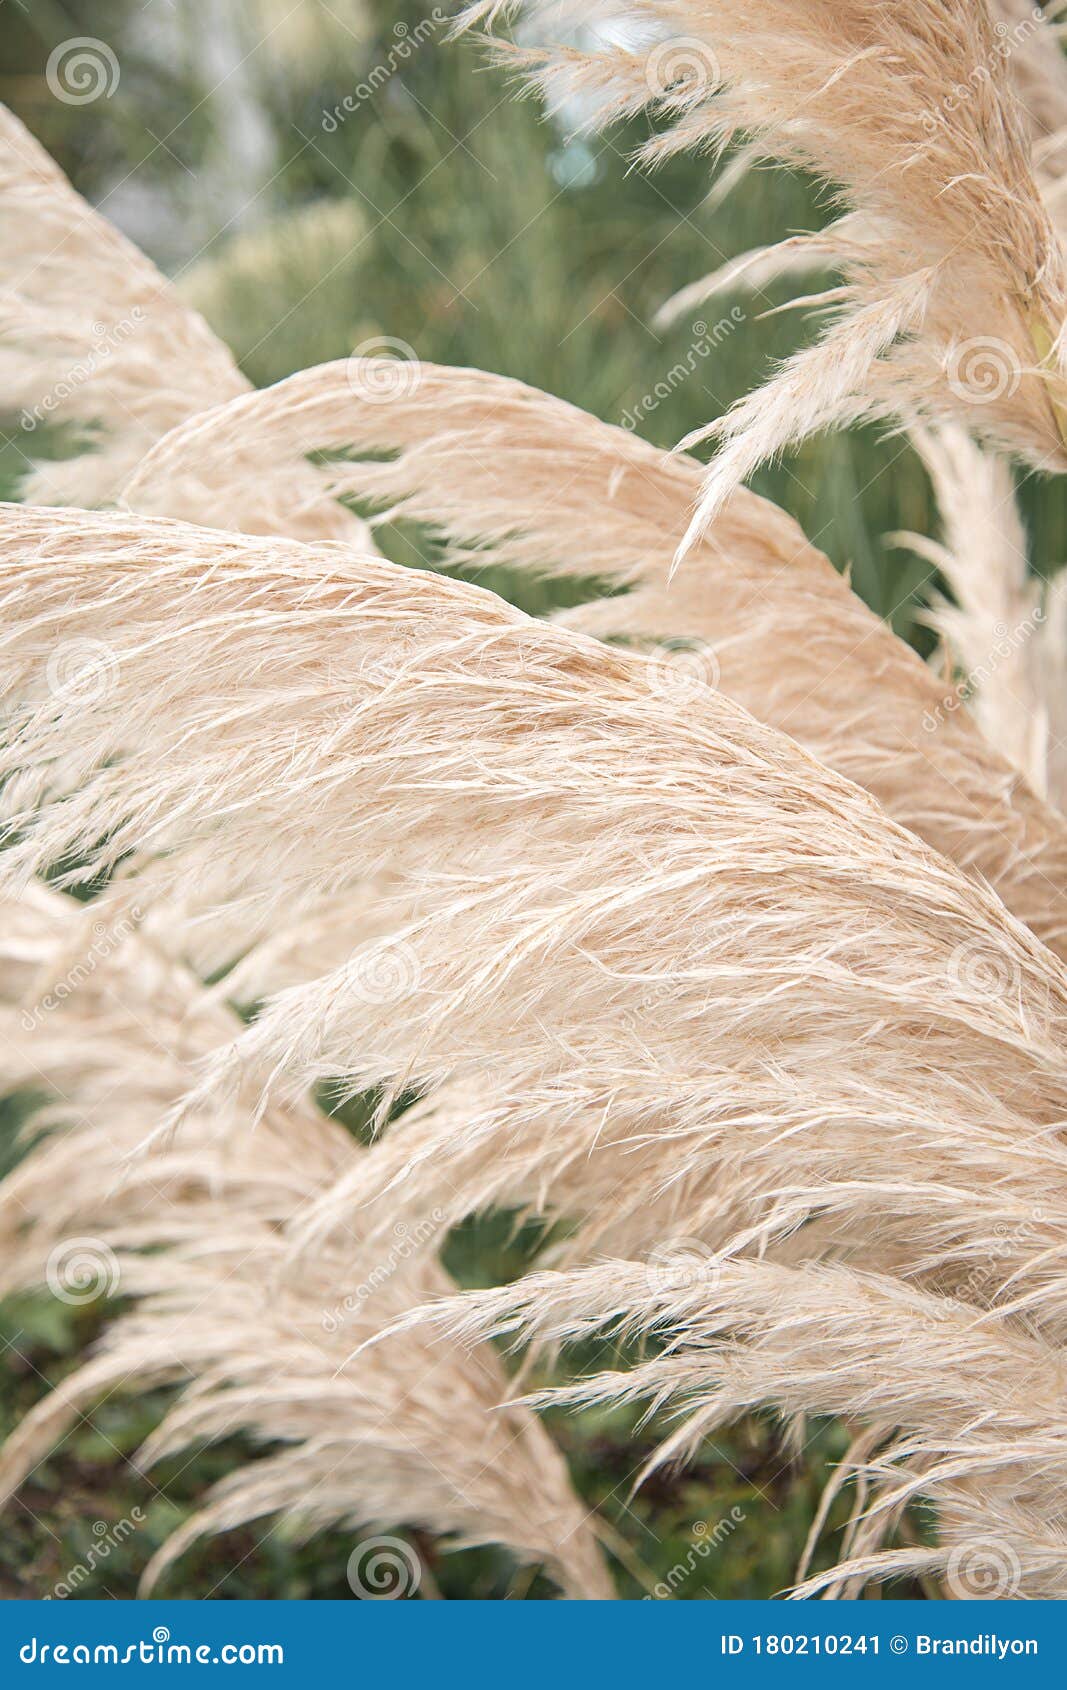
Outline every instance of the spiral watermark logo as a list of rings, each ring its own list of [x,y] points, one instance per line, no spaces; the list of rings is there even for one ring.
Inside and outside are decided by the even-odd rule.
[[[718,688],[720,677],[720,666],[714,649],[701,642],[679,638],[665,641],[648,655],[647,679],[650,690],[658,697],[675,704],[693,703],[708,691]]]
[[[365,403],[385,403],[412,397],[422,382],[422,366],[414,349],[407,342],[383,335],[366,341],[355,348],[347,361],[346,378],[351,391]]]
[[[954,950],[948,964],[948,976],[953,986],[965,997],[980,1002],[997,1002],[1016,995],[1021,985],[1020,968],[1013,958],[998,947],[980,939],[963,943]]]
[[[946,360],[945,369],[950,389],[957,398],[969,404],[983,406],[1014,397],[1021,383],[1022,369],[1015,351],[1008,343],[995,337],[980,336],[969,339],[953,347]]]
[[[686,1291],[703,1287],[713,1291],[718,1284],[721,1272],[721,1259],[702,1239],[681,1238],[657,1247],[648,1258],[646,1264],[646,1277],[649,1290],[655,1295]]]
[[[49,55],[45,73],[47,85],[53,96],[65,104],[79,106],[91,103],[102,97],[110,99],[117,89],[120,77],[120,66],[114,50],[105,42],[92,37],[75,37],[61,43]]]
[[[991,1538],[973,1540],[952,1550],[946,1569],[947,1582],[954,1596],[961,1600],[1009,1600],[1017,1594],[1021,1581],[1021,1564],[1013,1548],[1002,1540]]]
[[[414,947],[403,941],[389,941],[367,946],[350,959],[346,969],[347,983],[352,994],[364,1003],[378,1005],[398,1004],[415,990],[421,977],[421,964]]]
[[[367,1539],[358,1544],[349,1557],[347,1568],[347,1580],[354,1594],[362,1600],[394,1600],[412,1597],[418,1590],[422,1576],[421,1562],[413,1549],[401,1539],[386,1536]]]
[[[120,1267],[114,1251],[102,1240],[89,1237],[64,1240],[54,1247],[48,1258],[45,1277],[48,1288],[57,1299],[72,1306],[83,1306],[105,1296],[114,1296],[120,1283]]]
[[[153,1629],[152,1637],[155,1643],[160,1644],[169,1642],[171,1634],[168,1628],[164,1626],[158,1626]]]
[[[46,680],[50,693],[64,704],[92,705],[101,702],[113,688],[118,672],[118,662],[115,654],[106,643],[92,638],[78,638],[62,642],[51,654],[46,667]]]
[[[677,37],[657,44],[646,57],[644,71],[645,81],[651,95],[661,99],[690,101],[714,91],[722,82],[721,68],[716,55],[707,42],[695,37]]]

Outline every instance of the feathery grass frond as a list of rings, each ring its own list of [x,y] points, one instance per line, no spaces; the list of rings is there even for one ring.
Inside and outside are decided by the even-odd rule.
[[[1066,1541],[1061,1523],[1067,1491],[1067,1425],[1063,1416],[1063,1353],[998,1320],[976,1323],[972,1307],[889,1278],[826,1264],[784,1267],[769,1261],[727,1261],[651,1283],[645,1264],[613,1260],[566,1274],[532,1274],[509,1286],[472,1293],[409,1314],[383,1347],[430,1320],[468,1342],[494,1335],[565,1345],[603,1331],[659,1341],[661,1353],[629,1369],[586,1377],[568,1387],[553,1387],[528,1399],[538,1405],[647,1401],[652,1409],[672,1408],[680,1424],[654,1457],[653,1466],[681,1456],[749,1406],[772,1404],[786,1417],[837,1415],[882,1430],[865,1462],[875,1490],[866,1517],[876,1525],[912,1497],[934,1499],[939,1513],[939,1544],[858,1555],[795,1592],[807,1596],[845,1578],[864,1582],[908,1571],[944,1573],[949,1594],[1063,1598]],[[966,1557],[980,1561],[982,1548],[1004,1561],[1000,1589],[967,1582]],[[872,1392],[871,1355],[884,1358],[884,1375]]]
[[[342,1129],[300,1099],[267,1111],[254,1134],[238,1109],[188,1118],[179,1141],[135,1155],[146,1128],[189,1089],[198,1056],[235,1036],[240,1023],[153,941],[118,929],[84,944],[101,926],[95,912],[37,887],[4,908],[3,1083],[7,1088],[47,1081],[55,1096],[39,1119],[54,1129],[0,1185],[3,1291],[54,1282],[72,1238],[113,1268],[114,1289],[134,1302],[108,1329],[100,1352],[47,1396],[11,1437],[0,1459],[0,1490],[7,1496],[56,1443],[79,1413],[105,1394],[168,1382],[184,1387],[137,1459],[145,1464],[243,1429],[271,1452],[233,1471],[159,1552],[145,1573],[148,1587],[198,1536],[282,1514],[300,1531],[416,1525],[460,1543],[502,1542],[524,1560],[543,1561],[569,1596],[613,1595],[585,1512],[574,1497],[560,1456],[528,1410],[500,1407],[506,1377],[488,1347],[472,1354],[428,1341],[374,1351],[346,1367],[351,1349],[416,1302],[449,1290],[434,1254],[443,1236],[432,1223],[414,1239],[394,1228],[387,1250],[368,1259],[352,1229],[295,1261],[287,1235],[292,1222],[364,1155]],[[47,988],[81,955],[77,988],[51,998]]]
[[[1067,162],[1067,62],[1054,24],[1029,0],[991,0],[999,56],[1004,60],[1012,90],[1021,107],[1032,144],[1035,175],[1054,221],[1061,230],[1067,211],[1062,178]],[[799,277],[835,266],[837,226],[832,225],[827,235],[819,231],[793,236],[774,245],[730,260],[705,279],[690,284],[665,303],[653,325],[664,328],[722,291],[757,291],[782,278]],[[757,145],[738,149],[705,202],[713,210],[764,155]],[[862,218],[851,227],[853,239],[862,240]]]
[[[860,601],[784,512],[739,489],[696,552],[691,569],[670,579],[670,563],[700,481],[700,466],[688,457],[663,453],[629,433],[515,381],[477,371],[354,360],[312,369],[191,420],[158,443],[124,491],[132,509],[220,526],[272,528],[276,534],[300,533],[291,510],[261,468],[317,451],[349,454],[328,467],[329,488],[385,512],[429,524],[448,540],[447,562],[469,568],[492,564],[633,588],[566,613],[568,625],[609,638],[652,644],[661,686],[680,695],[710,682],[876,795],[891,815],[967,868],[984,876],[1049,945],[1067,949],[1067,826],[1016,778],[1014,755],[1003,761],[974,728],[956,690],[940,681]]]
[[[1063,8],[1051,7],[1044,12],[1030,0],[992,0],[992,11],[998,22],[998,34],[1010,44],[1009,65],[1014,91],[1023,110],[1034,145],[1037,176],[1056,221],[1062,228],[1067,209],[1061,190],[1064,169],[1067,165],[1067,62],[1061,45],[1062,23],[1057,27],[1054,15]]]
[[[817,302],[837,304],[837,314],[820,339],[796,355],[763,388],[683,443],[712,438],[719,445],[681,550],[704,534],[732,491],[762,462],[820,429],[864,418],[955,419],[1044,469],[1067,469],[1064,429],[1067,400],[1061,334],[1067,315],[1067,261],[1033,175],[1029,140],[986,0],[898,0],[890,7],[871,0],[770,0],[755,10],[743,0],[634,0],[626,15],[645,38],[639,46],[502,48],[551,99],[587,99],[601,123],[646,108],[673,122],[641,150],[648,164],[694,146],[715,153],[740,134],[834,187],[847,211],[818,239],[845,278],[841,288]],[[571,5],[529,8],[556,28],[604,16],[599,0],[575,0]],[[485,0],[463,14],[468,24],[490,23],[513,7]]]
[[[11,234],[0,263],[0,368],[6,404],[15,412],[26,442],[50,425],[70,425],[69,456],[32,458],[20,494],[29,502],[91,506],[111,503],[146,452],[163,435],[195,413],[249,390],[229,351],[143,254],[76,193],[54,162],[12,113],[0,106],[0,211]],[[306,536],[368,544],[363,525],[323,493],[316,469],[296,460],[273,480],[278,500],[289,505]]]
[[[1042,635],[1038,654],[1044,703],[1048,719],[1047,777],[1050,796],[1060,807],[1067,807],[1067,691],[1062,683],[1067,671],[1067,574],[1062,569],[1048,586],[1045,599]]]
[[[719,295],[738,291],[759,292],[778,281],[821,273],[833,265],[837,251],[832,229],[829,235],[813,232],[802,233],[771,245],[754,249],[729,260],[707,276],[686,285],[664,303],[653,318],[653,328],[664,330]]]
[[[942,517],[943,537],[939,543],[911,533],[900,538],[938,568],[954,596],[952,602],[939,596],[926,620],[937,630],[963,679],[957,686],[988,742],[1024,774],[1034,791],[1047,796],[1048,714],[1042,681],[1043,591],[1029,573],[1027,539],[1017,504],[1010,466],[982,450],[964,431],[948,424],[936,431],[917,431],[913,439],[930,475]]]
[[[354,1091],[455,1088],[412,1153],[400,1128],[367,1158],[356,1179],[371,1230],[440,1207],[447,1224],[494,1200],[589,1217],[592,1234],[625,1233],[627,1254],[673,1236],[787,1238],[814,1222],[814,1235],[954,1284],[974,1281],[978,1303],[1025,1299],[1033,1321],[1063,1327],[1062,1221],[1038,1218],[1063,1177],[1055,1129],[1067,1115],[1063,1044],[1067,981],[1059,964],[988,892],[889,821],[870,798],[710,688],[673,696],[653,661],[526,618],[482,590],[335,549],[255,541],[143,518],[11,511],[4,535],[5,625],[0,657],[7,696],[22,700],[3,759],[12,823],[23,834],[1,863],[9,879],[77,858],[80,874],[125,864],[130,886],[194,898],[205,851],[241,867],[234,889],[214,881],[211,908],[241,910],[254,880],[268,909],[386,873],[379,933],[331,973],[278,994],[206,1074],[207,1091],[226,1090],[247,1070],[268,1088],[342,1076]],[[114,659],[106,689],[57,700],[47,689],[47,666],[58,636],[99,643]],[[357,1195],[338,1180],[328,1206]]]
[[[0,208],[7,233],[0,269],[0,363],[5,405],[17,413],[28,444],[36,431],[50,424],[70,424],[93,447],[62,459],[33,462],[23,495],[34,502],[92,505],[109,502],[153,441],[192,413],[248,387],[226,347],[216,339],[199,315],[182,304],[156,266],[76,193],[55,163],[11,112],[0,106]]]

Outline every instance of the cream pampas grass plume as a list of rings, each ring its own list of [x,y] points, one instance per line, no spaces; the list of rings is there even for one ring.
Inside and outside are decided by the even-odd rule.
[[[691,569],[670,579],[670,563],[700,483],[700,467],[523,384],[477,371],[356,359],[312,369],[188,420],[154,447],[123,492],[132,509],[213,525],[292,531],[292,516],[261,469],[314,453],[346,454],[328,469],[333,493],[429,525],[448,540],[447,563],[470,568],[491,565],[609,583],[631,591],[592,601],[563,618],[574,628],[651,647],[660,686],[679,695],[714,685],[876,795],[892,816],[996,887],[1005,902],[1050,945],[1067,947],[1067,825],[1012,772],[1019,768],[1044,789],[1043,741],[1022,701],[1000,732],[977,733],[954,685],[939,679],[867,609],[786,514],[741,488],[694,553]],[[1001,590],[995,508],[1011,484],[1006,472],[961,441],[945,465],[966,463],[973,471],[955,498],[942,475],[941,502],[957,524],[972,519],[936,556],[960,555],[959,573],[988,583],[962,666],[973,675],[989,668],[992,648],[1035,611],[1022,580]],[[1006,502],[1001,523],[1019,522]],[[1021,632],[1018,666],[1029,665]]]
[[[682,1453],[714,1418],[759,1400],[793,1413],[844,1413],[866,1432],[853,1464],[875,1489],[879,1514],[858,1523],[846,1579],[946,1565],[979,1518],[1003,1521],[1022,1579],[1047,1594],[1056,1539],[1058,1423],[1050,1408],[1067,1313],[1062,1256],[1067,975],[993,895],[888,821],[873,800],[710,688],[672,692],[652,659],[529,620],[479,589],[331,548],[243,538],[144,517],[9,509],[5,518],[2,677],[8,712],[9,879],[77,856],[80,874],[126,865],[93,909],[104,922],[136,897],[192,896],[205,849],[242,871],[212,885],[212,906],[242,908],[253,880],[274,907],[383,877],[377,934],[331,971],[275,995],[245,1032],[227,1026],[178,1112],[160,1095],[154,1124],[182,1121],[171,1151],[157,1135],[145,1169],[205,1134],[225,1167],[255,1115],[286,1137],[289,1115],[315,1079],[427,1094],[374,1146],[300,1190],[283,1257],[336,1285],[357,1227],[360,1262],[379,1261],[399,1225],[431,1255],[434,1234],[493,1202],[569,1220],[562,1272],[492,1294],[490,1314],[515,1307],[549,1343],[568,1337],[572,1289],[586,1330],[607,1313],[666,1339],[665,1355],[578,1394],[693,1398],[697,1412],[662,1453]],[[106,686],[56,696],[47,673],[61,639],[95,640],[112,655]],[[905,1500],[936,1497],[944,1526],[938,1552],[877,1549]],[[396,1311],[367,1307],[371,1328],[345,1334],[354,1365],[410,1340],[362,1346],[436,1294]],[[978,1428],[974,1392],[992,1353],[1003,1367]],[[168,1269],[151,1258],[129,1270],[151,1301]],[[745,1386],[720,1388],[718,1330],[731,1367],[753,1366]],[[953,1396],[944,1396],[945,1354],[960,1358]],[[208,1424],[234,1425],[229,1402],[208,1408]]]
[[[1067,163],[1067,63],[1053,18],[1062,8],[1050,6],[1044,11],[1031,0],[990,0],[998,58],[1002,60],[1013,92],[1021,108],[1026,131],[1031,141],[1033,170],[1054,223],[1062,229],[1067,210],[1062,187],[1064,168]],[[729,261],[714,273],[680,290],[658,314],[662,327],[703,304],[715,294],[742,285],[748,290],[760,289],[774,281],[831,267],[839,250],[833,226],[827,235],[801,234]],[[773,162],[774,151],[767,152],[757,143],[736,147],[704,204],[715,211],[758,162]],[[967,87],[955,90],[952,103],[968,94]]]
[[[76,857],[84,874],[127,864],[101,912],[131,893],[194,898],[205,852],[242,868],[211,885],[211,907],[244,909],[252,881],[267,908],[386,875],[376,934],[334,971],[280,993],[207,1072],[205,1097],[251,1071],[268,1090],[342,1075],[353,1090],[451,1087],[413,1111],[411,1146],[402,1125],[326,1196],[329,1224],[358,1196],[373,1232],[439,1206],[449,1223],[494,1200],[589,1216],[589,1239],[625,1238],[627,1253],[685,1234],[719,1246],[741,1229],[764,1239],[817,1221],[837,1249],[877,1254],[949,1284],[974,1283],[982,1305],[1025,1298],[1033,1321],[1062,1325],[1055,1221],[1032,1222],[1056,1183],[1060,1152],[1050,1129],[1065,1115],[1062,969],[992,895],[888,821],[871,799],[710,688],[678,698],[652,661],[530,620],[478,589],[334,549],[252,541],[150,519],[10,511],[5,529],[3,678],[13,714],[4,763],[15,843],[5,856],[9,879]],[[48,655],[60,634],[105,644],[115,660],[108,687],[57,701],[47,684]]]
[[[1062,570],[1049,585],[1045,596],[1042,635],[1036,655],[1039,663],[1038,678],[1048,722],[1047,757],[1047,780],[1050,794],[1061,808],[1067,807],[1067,698],[1061,679],[1067,671],[1067,576]]]
[[[136,1155],[147,1127],[187,1091],[198,1055],[235,1036],[240,1023],[154,942],[36,886],[4,909],[3,1081],[6,1088],[48,1085],[54,1095],[34,1123],[51,1129],[0,1187],[3,1291],[49,1284],[74,1271],[71,1239],[108,1271],[106,1288],[133,1303],[107,1330],[98,1352],[47,1396],[11,1437],[0,1459],[0,1489],[7,1496],[84,1412],[113,1392],[176,1383],[181,1391],[136,1461],[143,1465],[243,1429],[268,1452],[232,1472],[162,1548],[146,1571],[146,1589],[199,1536],[282,1515],[296,1532],[417,1526],[457,1544],[500,1542],[523,1560],[543,1562],[568,1596],[612,1596],[586,1513],[572,1494],[562,1460],[528,1409],[497,1411],[507,1384],[490,1349],[470,1352],[424,1339],[346,1360],[353,1348],[419,1301],[446,1293],[450,1284],[433,1257],[443,1237],[432,1223],[415,1239],[396,1227],[386,1250],[368,1258],[354,1229],[295,1260],[287,1235],[295,1218],[364,1155],[344,1131],[302,1100],[266,1112],[254,1134],[239,1108],[189,1117],[179,1141]],[[412,1557],[408,1593],[414,1594],[422,1570]]]
[[[23,496],[39,502],[91,505],[111,501],[138,460],[156,439],[191,413],[248,387],[227,350],[195,312],[182,305],[155,266],[74,191],[57,166],[12,113],[0,106],[0,207],[8,234],[0,267],[0,367],[6,404],[19,413],[29,452],[35,430],[48,424],[67,424],[93,436],[94,449],[61,459],[35,462]]]
[[[1045,685],[1053,680],[1044,661],[1045,592],[1029,572],[1027,539],[1018,507],[1010,466],[982,450],[965,432],[948,424],[938,431],[917,431],[913,440],[929,472],[942,516],[943,536],[938,543],[913,533],[899,538],[935,566],[953,594],[951,601],[939,596],[927,618],[943,639],[953,667],[962,676],[956,690],[978,722],[986,739],[1025,774],[1034,791],[1049,794],[1049,715]]]
[[[1048,4],[1044,9],[1032,0],[990,0],[998,55],[1003,61],[1033,145],[1033,168],[1054,222],[1061,228],[1067,211],[1061,188],[1067,156],[1067,63],[1061,44],[1064,29],[1062,6]],[[774,160],[756,142],[735,149],[705,201],[709,209],[717,209],[760,161]],[[767,250],[767,281],[790,273],[794,266],[789,254],[792,243],[786,240]],[[678,315],[707,298],[710,277],[678,294]],[[796,268],[803,271],[811,267],[798,257]],[[798,237],[801,244],[814,237]],[[719,276],[726,280],[726,269]]]
[[[30,502],[91,506],[112,503],[128,477],[154,442],[193,413],[249,390],[229,351],[143,254],[77,194],[53,161],[12,113],[0,106],[0,214],[10,235],[0,259],[0,368],[6,405],[16,414],[29,469],[20,492]],[[324,494],[316,470],[296,461],[274,480],[274,490],[303,535],[369,543],[360,522]],[[37,458],[32,449],[35,433],[51,425],[65,425],[74,433],[67,456]]]
[[[997,33],[1008,48],[1007,60],[1015,93],[1022,108],[1034,146],[1035,171],[1054,219],[1062,229],[1067,213],[1063,190],[1063,175],[1067,162],[1067,62],[1061,45],[1063,5],[1049,4],[1044,9],[1028,0],[992,0]]]
[[[950,1598],[1063,1597],[1066,1542],[1062,1522],[1067,1477],[1062,1353],[999,1321],[975,1322],[973,1309],[948,1297],[932,1297],[902,1281],[822,1263],[786,1268],[769,1261],[726,1261],[700,1273],[680,1268],[652,1285],[642,1263],[612,1261],[567,1274],[532,1274],[515,1284],[414,1312],[383,1342],[384,1349],[429,1320],[473,1342],[491,1334],[565,1344],[606,1331],[626,1340],[658,1339],[662,1353],[629,1369],[591,1376],[530,1398],[539,1405],[641,1401],[672,1410],[680,1423],[655,1460],[677,1459],[746,1408],[770,1404],[790,1420],[819,1414],[877,1423],[864,1449],[872,1492],[848,1560],[794,1592],[805,1596],[908,1572],[940,1574]],[[877,1550],[880,1533],[918,1495],[936,1500],[940,1522],[939,1545]],[[879,1353],[885,1370],[871,1398],[871,1365]]]
[[[942,516],[943,535],[938,542],[911,533],[898,538],[937,567],[953,596],[950,600],[938,596],[927,619],[943,637],[944,651],[936,660],[948,674],[945,702],[962,702],[978,721],[985,738],[1026,774],[1030,785],[1062,809],[1067,805],[1067,712],[1062,679],[1067,667],[1067,582],[1062,573],[1046,584],[1029,573],[1028,543],[1008,465],[982,450],[961,431],[949,424],[935,431],[917,431],[913,438],[930,474]]]
[[[762,461],[821,429],[870,417],[955,419],[1043,469],[1067,469],[1063,419],[1067,405],[1061,334],[1067,312],[1067,265],[1033,173],[1029,136],[986,0],[899,0],[890,7],[867,0],[774,0],[755,9],[743,0],[636,0],[625,12],[642,45],[525,48],[518,62],[551,101],[585,102],[600,123],[646,108],[673,121],[641,150],[650,164],[688,147],[716,153],[737,137],[753,138],[764,154],[807,169],[834,188],[845,211],[818,239],[820,258],[842,272],[842,285],[808,303],[835,308],[829,327],[758,391],[686,443],[711,438],[718,446],[682,549],[702,534],[733,491]],[[606,19],[611,9],[593,0],[529,9],[547,30]],[[468,24],[491,22],[510,7],[485,0],[463,14]]]

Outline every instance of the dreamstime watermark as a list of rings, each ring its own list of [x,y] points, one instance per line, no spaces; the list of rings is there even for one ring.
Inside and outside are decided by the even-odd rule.
[[[160,1624],[154,1628],[151,1638],[128,1643],[39,1641],[36,1635],[19,1647],[19,1661],[25,1665],[65,1665],[113,1666],[136,1664],[167,1666],[178,1665],[283,1665],[285,1660],[284,1646],[276,1643],[213,1643],[191,1644],[172,1642],[169,1628]]]
[[[122,1545],[146,1519],[146,1514],[137,1506],[133,1506],[129,1516],[110,1526],[99,1519],[92,1526],[93,1541],[83,1561],[76,1563],[42,1600],[63,1600],[73,1595],[88,1581],[99,1566],[106,1562],[114,1550]]]
[[[617,1023],[626,1033],[647,1037],[647,1019],[670,1007],[677,993],[677,980],[672,978],[658,979],[643,995],[637,1004],[622,1010]]]
[[[385,55],[349,93],[329,111],[323,110],[321,116],[321,128],[328,134],[336,133],[342,124],[381,89],[419,48],[449,21],[446,13],[438,6],[412,29],[402,21],[393,26],[394,40]]]
[[[402,1539],[384,1536],[362,1540],[353,1550],[347,1563],[347,1580],[354,1594],[362,1600],[393,1600],[409,1598],[415,1595],[421,1583],[423,1572],[421,1561],[413,1548]]]
[[[129,913],[110,925],[102,921],[93,923],[92,939],[87,948],[60,979],[54,982],[34,1004],[23,1008],[20,1019],[23,1031],[34,1031],[48,1015],[60,1007],[89,981],[99,966],[136,932],[144,912],[136,905]]]
[[[956,84],[938,105],[922,112],[921,122],[929,137],[946,125],[953,115],[970,102],[981,89],[990,85],[1004,63],[1048,21],[1041,6],[1035,5],[1029,15],[1013,25],[1000,20],[994,25],[995,44],[987,58],[972,69],[966,82]]]
[[[71,1306],[84,1306],[102,1297],[113,1297],[118,1291],[121,1276],[118,1258],[106,1241],[91,1237],[80,1237],[61,1241],[53,1248],[47,1260],[45,1278],[48,1288],[57,1299]]]
[[[643,1600],[669,1600],[688,1580],[700,1564],[721,1547],[748,1517],[739,1504],[712,1526],[704,1521],[697,1521],[693,1528],[692,1543],[683,1561],[675,1564]]]
[[[1042,1250],[1043,1236],[1042,1227],[1047,1218],[1044,1210],[1036,1206],[1028,1219],[1013,1226],[998,1222],[992,1229],[992,1239],[984,1242],[981,1258],[958,1285],[953,1287],[954,1295],[967,1300],[985,1300],[991,1283],[999,1287],[1001,1276],[996,1270],[1004,1264],[1010,1269],[1024,1251],[1034,1257]]]
[[[650,94],[657,99],[684,104],[692,103],[715,91],[723,83],[719,60],[708,43],[697,37],[686,36],[670,38],[657,44],[649,52],[644,63],[644,79]]]
[[[94,378],[117,350],[134,334],[146,320],[146,313],[142,307],[134,306],[127,317],[112,325],[92,324],[92,339],[86,356],[71,366],[38,403],[20,414],[19,425],[24,432],[31,432],[52,420],[54,414],[88,382]]]
[[[383,1289],[400,1267],[429,1244],[445,1224],[445,1216],[441,1208],[435,1208],[428,1217],[412,1229],[402,1222],[394,1226],[394,1242],[384,1260],[377,1263],[352,1293],[347,1294],[335,1308],[324,1313],[322,1320],[323,1330],[332,1335],[340,1331],[350,1317],[360,1311],[368,1300]]]
[[[943,366],[950,390],[957,399],[974,406],[985,406],[1014,397],[1022,381],[1023,367],[1013,347],[1003,340],[992,336],[977,336],[954,344],[946,355]]]
[[[735,305],[728,314],[710,326],[703,320],[698,320],[693,324],[694,339],[683,357],[647,392],[633,406],[625,409],[620,418],[621,426],[632,431],[693,376],[706,359],[748,319],[742,306]]]
[[[936,732],[946,719],[964,707],[970,698],[993,678],[1002,664],[1014,656],[1045,622],[1045,610],[1039,606],[1029,616],[1010,628],[1005,623],[997,623],[994,628],[994,641],[985,660],[964,675],[951,690],[944,695],[935,707],[924,711],[922,719],[923,731],[929,734]]]
[[[117,90],[120,78],[120,65],[114,50],[105,41],[90,37],[73,37],[59,44],[50,53],[46,66],[45,77],[48,88],[54,97],[65,104],[79,106],[91,103],[102,97],[111,98]]]
[[[347,360],[346,379],[352,393],[365,403],[384,403],[412,397],[421,384],[423,372],[417,353],[407,342],[393,337],[381,336],[367,340],[355,348]]]
[[[946,1568],[947,1582],[955,1597],[961,1600],[1009,1600],[1017,1594],[1021,1583],[1022,1571],[1018,1555],[1008,1543],[996,1538],[983,1538],[972,1540],[955,1548],[950,1554]]]

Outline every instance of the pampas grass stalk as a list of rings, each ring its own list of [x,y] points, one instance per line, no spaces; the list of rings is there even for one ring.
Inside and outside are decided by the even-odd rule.
[[[1028,572],[1028,543],[1017,503],[1010,466],[982,450],[966,433],[950,425],[935,432],[917,431],[914,441],[931,477],[944,527],[940,543],[912,534],[900,538],[935,566],[953,594],[951,601],[939,594],[926,618],[941,637],[956,669],[963,675],[961,690],[987,741],[1024,773],[1033,790],[1047,796],[1049,791],[1049,734],[1042,646],[1045,617],[1043,588]]]

